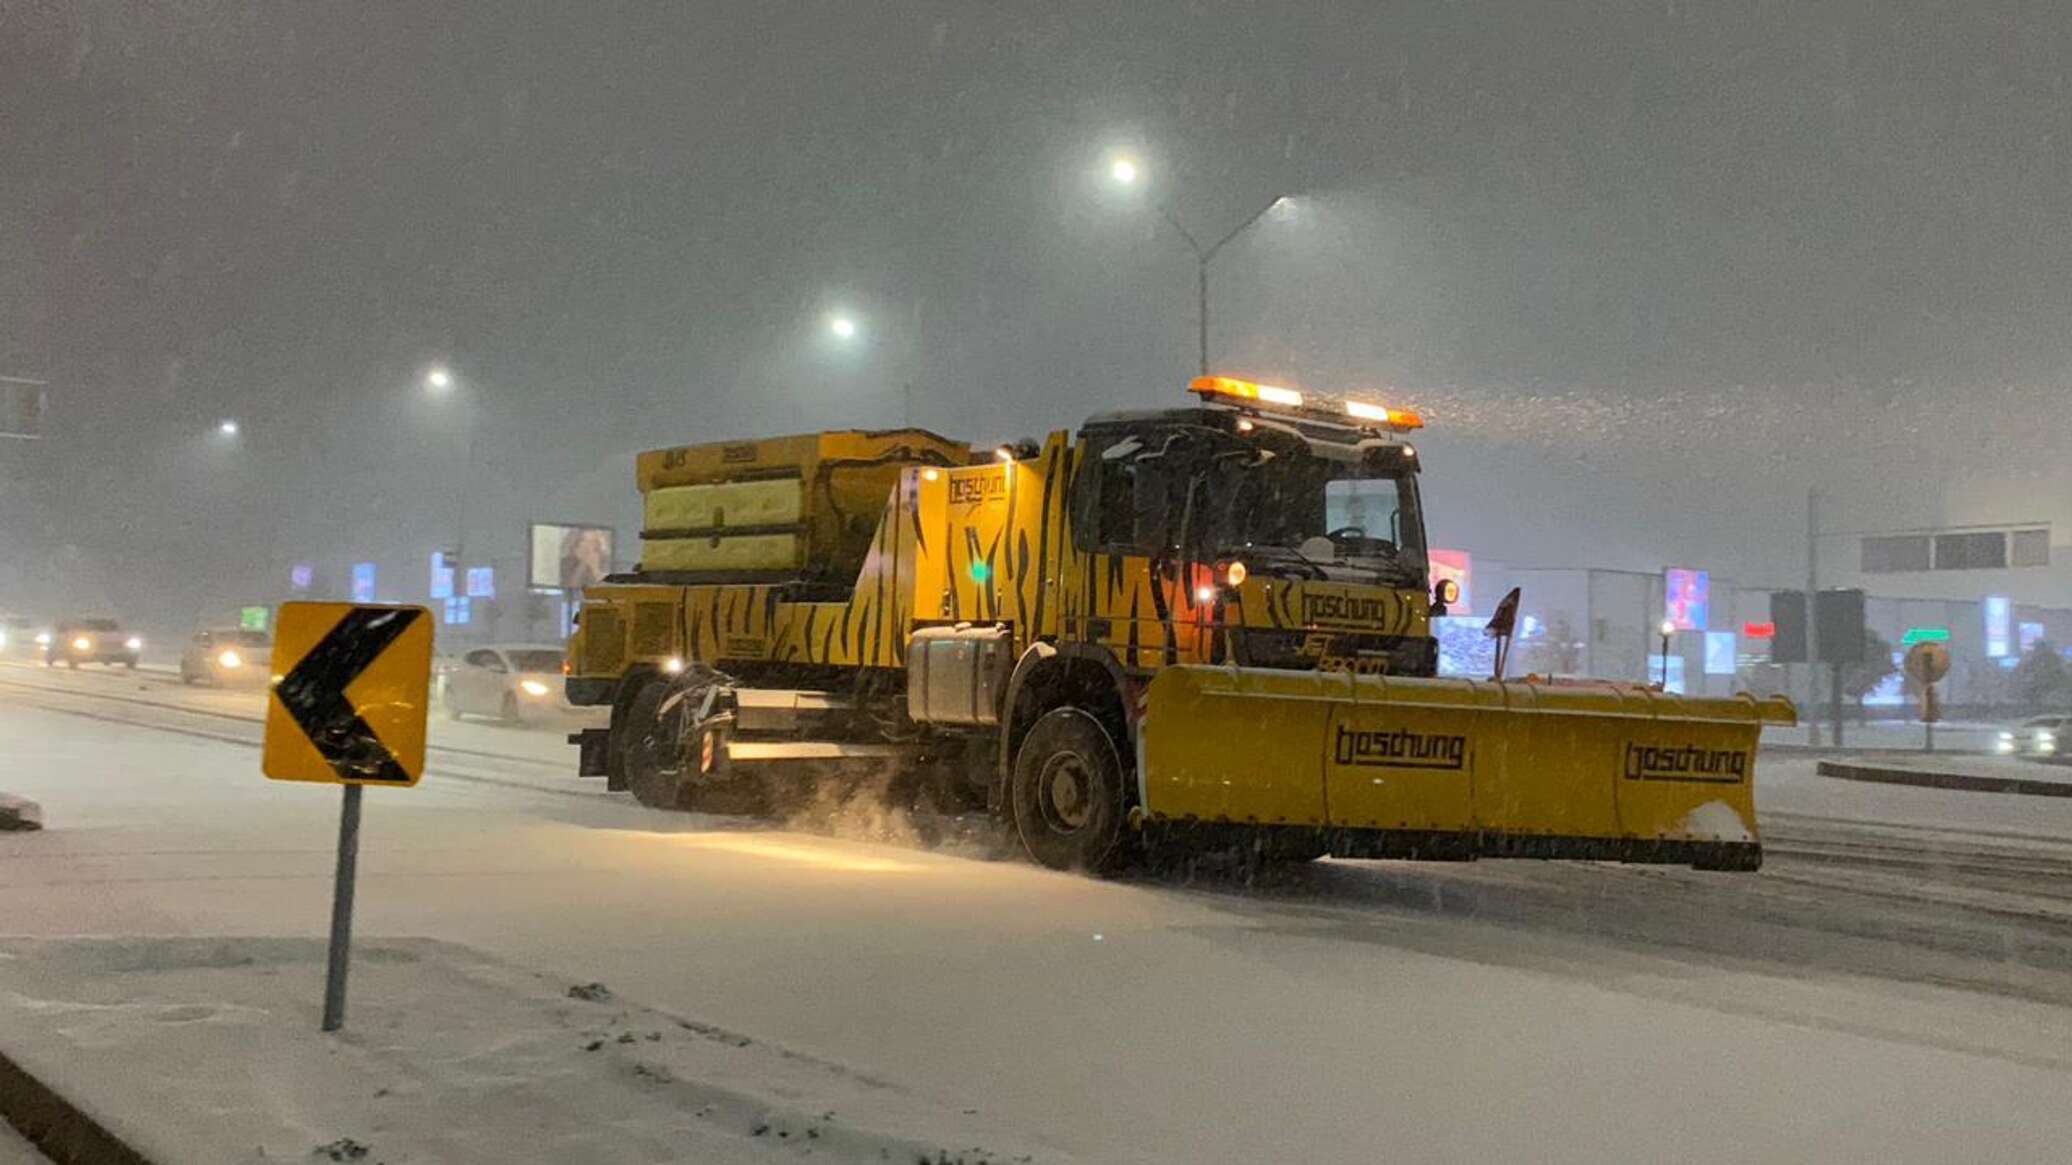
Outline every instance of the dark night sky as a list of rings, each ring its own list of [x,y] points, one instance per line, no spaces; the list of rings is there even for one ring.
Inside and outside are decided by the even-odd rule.
[[[455,404],[424,401],[415,382],[430,361],[451,361],[480,418],[468,514],[502,554],[528,517],[631,520],[630,450],[679,440],[900,419],[905,384],[918,422],[979,441],[1067,426],[1094,408],[1175,399],[1193,364],[1192,262],[1146,206],[1100,181],[1110,150],[1136,151],[1181,219],[1217,236],[1280,192],[1299,196],[1216,260],[1215,352],[1221,369],[1326,388],[1388,386],[1432,415],[1426,447],[1437,541],[1516,561],[1633,565],[1701,555],[1745,576],[1790,567],[1805,486],[1818,482],[1898,521],[1936,521],[2064,492],[2060,385],[2072,348],[2072,232],[2067,232],[2072,16],[2052,3],[1705,2],[1258,4],[386,3],[307,5],[0,0],[0,369],[52,380],[51,440],[10,456],[0,534],[42,557],[68,542],[122,604],[168,588],[194,606],[277,585],[282,562],[341,546],[430,547],[453,524],[462,451]],[[866,321],[863,350],[833,351],[821,324],[839,306]],[[209,437],[225,414],[247,427],[235,451]]]

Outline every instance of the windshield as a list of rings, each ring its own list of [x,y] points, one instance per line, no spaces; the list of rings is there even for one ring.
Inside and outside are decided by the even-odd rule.
[[[542,649],[510,650],[507,654],[514,671],[531,673],[542,672],[553,672],[557,673],[561,670],[562,656],[559,651]]]
[[[119,624],[113,619],[89,619],[79,622],[78,627],[83,630],[97,632],[115,632],[119,630]]]
[[[1298,451],[1229,464],[1231,471],[1209,474],[1195,504],[1199,509],[1197,543],[1216,553],[1279,551],[1312,563],[1341,562],[1390,574],[1422,574],[1425,550],[1413,476],[1394,466],[1384,466],[1373,456],[1358,461],[1329,459]]]

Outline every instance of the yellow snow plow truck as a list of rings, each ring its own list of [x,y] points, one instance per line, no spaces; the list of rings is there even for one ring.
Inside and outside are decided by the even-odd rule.
[[[637,459],[645,522],[638,568],[585,590],[565,661],[570,701],[611,707],[610,727],[577,733],[581,771],[654,806],[768,810],[824,781],[871,779],[940,808],[989,807],[1045,866],[1101,870],[1146,850],[1237,847],[1255,857],[1575,858],[1753,870],[1761,860],[1751,788],[1760,726],[1794,718],[1782,698],[1688,698],[1615,682],[1439,678],[1430,621],[1455,594],[1449,581],[1429,588],[1416,452],[1401,436],[1423,424],[1413,412],[1221,377],[1201,377],[1189,407],[1101,415],[1043,442],[981,451],[923,430],[843,431],[659,449]]]

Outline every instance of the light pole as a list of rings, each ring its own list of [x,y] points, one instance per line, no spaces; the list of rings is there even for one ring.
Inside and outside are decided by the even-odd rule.
[[[1660,687],[1666,693],[1669,674],[1669,657],[1671,638],[1677,628],[1673,621],[1665,619],[1660,624],[1658,629],[1661,637],[1661,652]]]
[[[459,482],[455,490],[454,561],[450,566],[455,572],[455,595],[465,595],[465,539],[467,515],[467,501],[475,454],[476,428],[475,406],[472,396],[463,392],[456,406],[460,412],[464,451]],[[456,382],[450,370],[443,366],[434,366],[427,371],[423,380],[425,391],[432,396],[442,398],[455,394]]]
[[[1211,245],[1205,247],[1180,221],[1167,203],[1156,203],[1158,212],[1187,246],[1197,262],[1199,373],[1209,375],[1209,267],[1216,255],[1228,244],[1262,219],[1267,213],[1289,201],[1284,194],[1270,200]],[[1135,187],[1142,174],[1142,168],[1132,157],[1115,157],[1110,166],[1110,177],[1118,186]]]

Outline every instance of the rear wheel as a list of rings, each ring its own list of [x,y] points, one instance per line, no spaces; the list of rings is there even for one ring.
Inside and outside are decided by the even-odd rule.
[[[1030,729],[1017,752],[1011,779],[1011,794],[1017,830],[1029,855],[1050,868],[1098,871],[1114,866],[1122,855],[1125,818],[1124,772],[1113,740],[1095,717],[1076,707],[1062,707],[1042,715]]]

